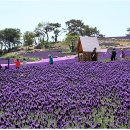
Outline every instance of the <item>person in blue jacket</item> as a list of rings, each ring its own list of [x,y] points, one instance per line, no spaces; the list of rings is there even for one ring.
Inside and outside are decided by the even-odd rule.
[[[49,63],[52,64],[53,64],[53,58],[50,54],[49,56]]]

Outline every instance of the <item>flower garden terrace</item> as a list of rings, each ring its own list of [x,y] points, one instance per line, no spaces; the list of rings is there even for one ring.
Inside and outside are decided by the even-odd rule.
[[[59,62],[53,65],[43,65],[43,63],[36,64],[28,66],[17,71],[13,68],[5,71],[0,71],[0,120],[1,128],[130,128],[130,75],[130,61],[101,62],[73,62],[73,60]]]

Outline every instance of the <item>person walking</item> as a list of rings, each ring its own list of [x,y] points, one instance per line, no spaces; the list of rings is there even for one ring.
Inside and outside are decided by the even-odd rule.
[[[91,55],[92,61],[97,61],[97,58],[96,49],[95,47]]]
[[[123,49],[121,49],[121,53],[120,57],[122,60],[125,59],[125,53]]]
[[[25,58],[23,60],[23,67],[25,68],[27,64],[27,62]]]
[[[18,58],[16,61],[14,61],[16,69],[19,69],[20,68],[20,64],[21,64]]]
[[[2,69],[2,65],[0,63],[0,71]]]
[[[50,54],[49,56],[49,63],[52,64],[53,64],[53,58]]]
[[[111,61],[115,60],[114,61],[117,59],[116,58],[116,52],[115,48],[113,48],[111,57]]]

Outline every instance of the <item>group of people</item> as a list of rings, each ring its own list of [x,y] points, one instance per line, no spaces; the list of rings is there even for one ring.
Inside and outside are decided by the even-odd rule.
[[[14,61],[16,69],[19,69],[21,65],[21,63],[19,59],[18,59],[14,60]],[[53,64],[53,59],[52,55],[49,55],[49,64]],[[27,62],[25,58],[24,57],[22,64],[23,67],[25,68],[27,64]],[[0,69],[2,69],[1,63],[0,65]],[[6,69],[9,67],[5,66],[5,70]]]
[[[116,60],[116,56],[117,54],[115,48],[113,48],[111,57],[111,61]],[[121,51],[120,58],[123,59],[125,58],[125,53],[123,49],[121,49]]]
[[[96,49],[95,47],[91,55],[92,62],[93,61],[97,61],[97,56]],[[111,53],[111,61],[112,61],[116,60],[116,56],[117,54],[115,49],[114,47]],[[121,51],[120,58],[123,59],[125,58],[125,53],[123,49],[121,49]]]
[[[16,69],[19,69],[21,65],[21,63],[19,59],[15,60],[14,61]],[[22,66],[23,64],[23,67],[26,67],[27,62],[25,58],[23,60]]]
[[[21,65],[21,63],[19,59],[15,60],[17,61],[14,61],[16,69],[19,69]],[[52,64],[53,64],[53,59],[52,55],[49,55],[49,63]],[[27,62],[25,58],[23,60],[23,65],[22,63],[23,67],[26,67]]]
[[[16,69],[19,69],[21,65],[21,63],[19,59],[15,60],[14,61]],[[23,67],[26,67],[27,62],[25,58],[24,57],[22,64]],[[0,69],[2,69],[2,65],[0,63]],[[6,70],[8,67],[6,65],[4,69]]]

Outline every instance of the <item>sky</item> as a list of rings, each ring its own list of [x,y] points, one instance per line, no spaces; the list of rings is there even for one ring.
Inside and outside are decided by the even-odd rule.
[[[0,30],[6,28],[19,28],[23,34],[26,31],[34,31],[35,27],[37,26],[39,22],[57,22],[61,23],[63,29],[64,27],[65,29],[65,22],[70,20],[71,19],[77,19],[81,20],[85,23],[84,24],[88,25],[92,27],[97,27],[101,34],[103,34],[108,37],[111,36],[125,36],[127,33],[127,28],[130,27],[130,15],[129,17],[130,9],[130,0],[0,0]]]

